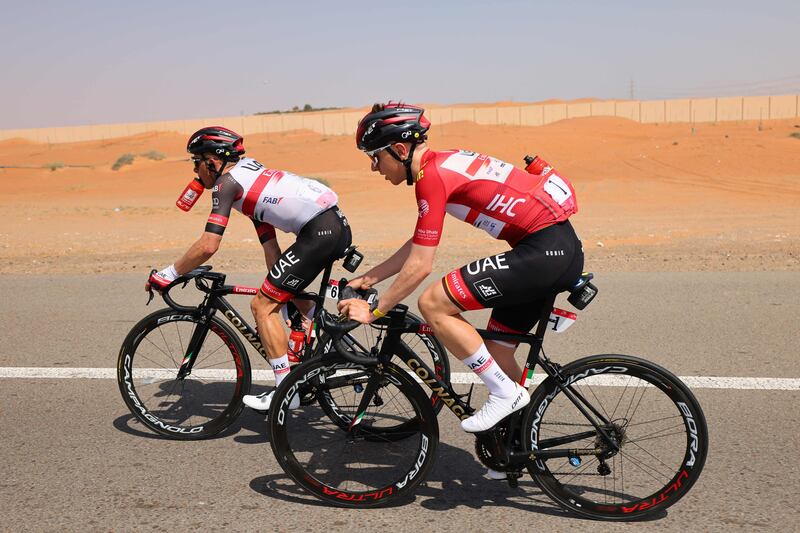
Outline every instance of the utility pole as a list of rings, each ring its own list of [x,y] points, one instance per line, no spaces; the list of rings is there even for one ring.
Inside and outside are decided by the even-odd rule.
[[[633,78],[631,78],[629,84],[629,99],[634,101],[635,97],[635,91],[634,82]]]

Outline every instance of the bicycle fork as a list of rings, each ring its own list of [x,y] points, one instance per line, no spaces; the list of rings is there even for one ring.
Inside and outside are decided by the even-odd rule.
[[[187,346],[176,378],[181,381],[190,375],[198,354],[206,338],[209,328],[207,317],[202,322],[198,323],[194,330],[191,338]]]

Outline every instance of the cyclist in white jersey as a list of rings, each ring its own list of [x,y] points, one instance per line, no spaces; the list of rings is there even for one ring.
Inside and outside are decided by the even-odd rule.
[[[233,208],[252,219],[264,251],[268,273],[258,293],[250,303],[262,343],[269,357],[278,385],[289,372],[287,348],[288,341],[280,315],[281,307],[312,282],[330,262],[340,257],[351,243],[351,231],[346,218],[336,205],[339,198],[332,190],[319,182],[284,171],[268,168],[254,159],[241,157],[245,154],[242,137],[229,129],[214,126],[201,129],[190,137],[186,148],[193,156],[195,173],[205,189],[212,189],[212,208],[203,234],[177,262],[150,276],[145,288],[162,289],[179,276],[192,270],[210,259],[219,247]],[[271,392],[243,397],[245,405],[260,411],[268,411],[272,396]],[[280,249],[276,237],[275,228],[297,236],[296,241],[284,251]],[[291,403],[300,404],[297,396]]]

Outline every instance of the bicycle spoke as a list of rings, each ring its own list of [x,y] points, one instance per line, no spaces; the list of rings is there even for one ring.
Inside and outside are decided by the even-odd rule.
[[[639,437],[635,439],[630,439],[625,442],[638,442],[644,440],[649,440],[653,438],[660,438],[664,436],[670,435],[685,434],[685,431],[676,432],[672,433],[664,434],[665,431],[672,431],[678,428],[686,428],[682,423],[676,425],[665,428],[662,428],[658,430]]]
[[[620,452],[620,455],[629,460],[634,466],[654,480],[660,485],[665,484],[672,476],[665,474],[647,463],[646,463],[626,452]],[[662,480],[656,477],[654,473],[665,478]]]
[[[173,364],[173,368],[177,370],[181,366],[177,364],[171,354],[163,350],[147,337],[145,337],[144,340],[147,340],[153,347],[171,360]],[[161,368],[168,368],[159,364],[158,366]],[[137,353],[137,357],[141,357],[141,354]],[[158,331],[160,332],[163,338],[163,332]],[[166,338],[165,343],[166,345]]]
[[[611,418],[606,410],[604,406],[604,402],[601,401],[595,393],[593,387],[589,385],[580,386],[581,390],[588,388],[590,392],[597,402],[606,417],[607,420],[611,420]],[[584,397],[586,396],[582,393],[581,393]]]

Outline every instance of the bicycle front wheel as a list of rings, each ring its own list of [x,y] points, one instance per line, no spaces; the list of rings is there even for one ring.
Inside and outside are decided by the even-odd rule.
[[[302,364],[295,368],[276,390],[269,413],[270,441],[275,457],[285,472],[297,483],[319,499],[338,506],[359,508],[383,506],[408,496],[423,479],[433,462],[438,442],[438,424],[429,399],[416,382],[404,371],[392,363],[384,364],[383,369],[350,363],[336,354],[329,354]],[[289,410],[291,398],[310,386],[320,396],[334,399],[333,408],[338,409],[339,415],[332,418],[317,403]],[[376,381],[377,387],[363,412],[356,412],[358,404],[351,396],[359,394],[346,376],[366,374]],[[385,438],[382,428],[391,427],[392,438]],[[397,424],[404,424],[403,436],[397,435]],[[346,418],[352,422],[344,428],[339,422]]]
[[[242,397],[249,391],[251,380],[250,364],[244,347],[231,329],[215,317],[210,320],[204,342],[194,357],[194,363],[190,374],[182,379],[177,376],[184,359],[189,342],[196,328],[204,327],[194,315],[179,313],[171,309],[163,309],[146,317],[134,326],[124,341],[118,357],[117,375],[118,383],[123,399],[133,415],[149,429],[161,435],[180,440],[198,440],[216,435],[231,425],[243,409]]]
[[[697,480],[705,462],[708,446],[707,425],[701,408],[691,391],[673,374],[653,363],[632,356],[614,355],[597,355],[578,360],[562,369],[564,390],[551,378],[546,379],[533,393],[523,421],[524,447],[535,459],[528,463],[528,470],[544,492],[566,508],[582,516],[611,520],[634,520],[665,509],[682,498]],[[575,405],[580,405],[600,427],[600,432]],[[617,446],[609,445],[603,434],[609,437]]]

